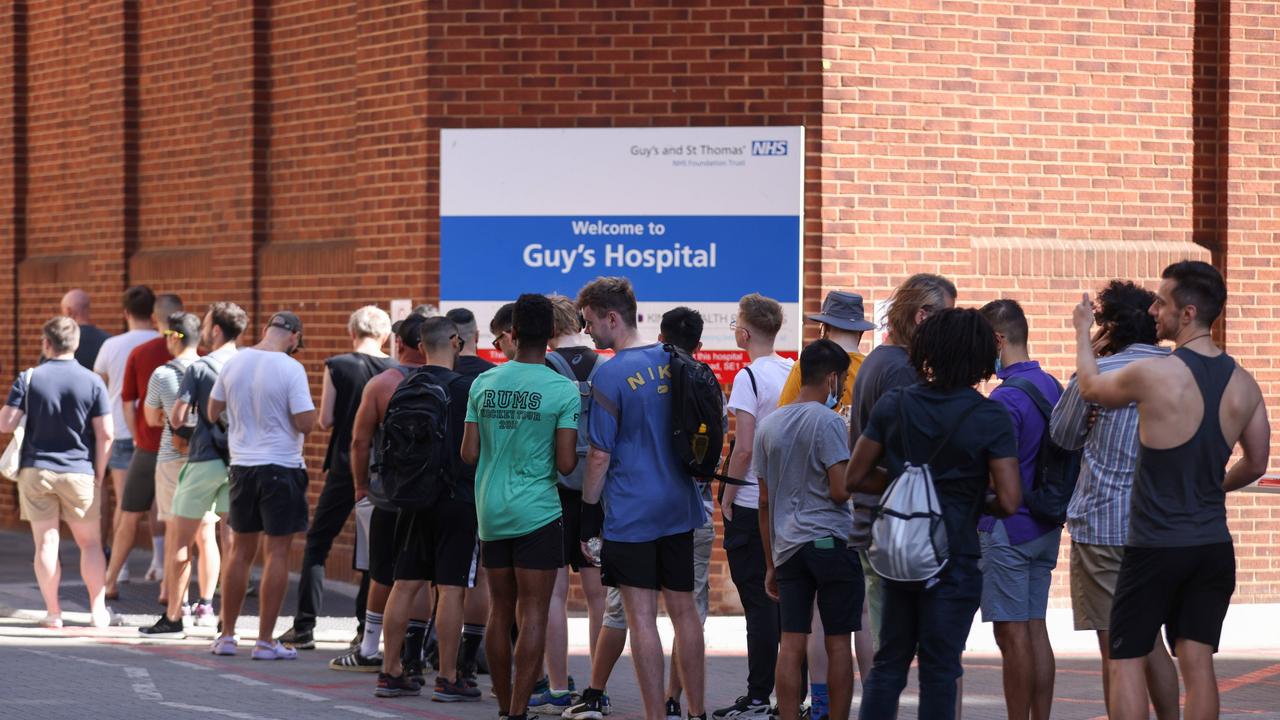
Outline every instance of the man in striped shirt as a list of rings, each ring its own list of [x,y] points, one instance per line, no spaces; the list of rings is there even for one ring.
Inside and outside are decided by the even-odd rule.
[[[1128,538],[1130,499],[1139,448],[1137,404],[1117,409],[1104,409],[1084,401],[1074,377],[1055,407],[1050,424],[1052,439],[1064,448],[1083,449],[1080,477],[1067,511],[1067,528],[1071,537],[1070,581],[1075,630],[1096,630],[1102,657],[1104,694],[1109,707],[1109,618],[1125,544]],[[1169,355],[1169,349],[1158,347],[1155,320],[1148,312],[1156,296],[1131,282],[1114,280],[1099,294],[1095,317],[1099,328],[1093,339],[1100,373],[1114,372],[1138,360]],[[1146,660],[1147,688],[1159,719],[1178,718],[1179,689],[1176,669],[1163,644],[1157,642]]]

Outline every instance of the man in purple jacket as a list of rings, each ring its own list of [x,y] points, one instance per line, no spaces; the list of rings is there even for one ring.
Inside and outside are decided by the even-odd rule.
[[[1057,563],[1061,526],[1041,522],[1031,516],[1024,501],[1015,514],[1003,519],[985,515],[978,524],[982,550],[983,588],[981,602],[983,622],[993,622],[995,638],[1003,656],[1003,682],[1009,719],[1048,718],[1053,696],[1055,661],[1045,622],[1051,575]],[[1007,408],[1013,421],[1024,497],[1031,488],[1036,474],[1037,458],[1047,423],[1034,398],[1014,378],[1028,381],[1052,407],[1062,394],[1058,381],[1042,370],[1038,362],[1029,359],[1027,344],[1028,323],[1021,307],[1015,300],[1003,299],[986,304],[981,311],[996,331],[999,354],[996,371],[1002,382],[989,396]]]

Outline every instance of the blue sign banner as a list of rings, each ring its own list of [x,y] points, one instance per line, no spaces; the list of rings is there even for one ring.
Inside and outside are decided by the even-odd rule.
[[[638,297],[648,301],[692,302],[735,302],[743,295],[755,291],[785,303],[799,302],[800,218],[793,216],[441,216],[441,297],[477,300],[512,298],[520,292],[559,292],[573,296],[581,286],[599,276],[620,275],[630,278]]]

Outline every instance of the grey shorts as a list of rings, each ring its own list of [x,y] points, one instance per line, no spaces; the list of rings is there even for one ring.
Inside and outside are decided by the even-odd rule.
[[[979,566],[983,574],[981,608],[983,622],[1022,622],[1045,619],[1052,572],[1057,563],[1059,545],[1062,529],[1057,528],[1038,538],[1016,545],[1011,545],[1003,522],[997,521],[991,533],[979,533],[982,555]]]
[[[135,448],[126,476],[124,490],[120,503],[121,510],[128,512],[148,512],[154,503],[155,495],[155,477],[157,462],[157,453]]]
[[[709,569],[715,534],[713,524],[709,523],[693,531],[694,571],[694,587],[695,601],[701,621],[705,623],[709,605]],[[628,627],[621,593],[617,587],[607,587],[606,606],[603,626],[624,631]]]
[[[131,462],[134,451],[134,445],[131,438],[116,439],[112,442],[110,455],[108,462],[108,468],[114,470],[127,470]]]

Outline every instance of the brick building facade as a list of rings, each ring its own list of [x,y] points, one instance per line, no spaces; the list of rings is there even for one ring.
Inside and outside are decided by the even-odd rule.
[[[886,0],[641,2],[423,2],[332,0],[10,1],[0,14],[0,295],[8,298],[0,341],[4,378],[36,359],[38,327],[73,285],[91,292],[99,324],[119,331],[118,294],[136,282],[181,294],[192,307],[228,298],[249,308],[257,328],[275,308],[293,307],[307,322],[306,363],[318,398],[322,357],[346,350],[345,316],[358,305],[401,297],[428,302],[438,296],[438,141],[441,128],[702,125],[805,125],[805,303],[815,307],[827,288],[853,288],[875,301],[911,271],[939,271],[955,279],[966,306],[1007,295],[1021,300],[1031,313],[1033,353],[1062,379],[1070,373],[1070,305],[1112,276],[1152,282],[1166,263],[1186,257],[1210,259],[1225,272],[1232,298],[1220,333],[1229,350],[1257,376],[1273,409],[1280,405],[1280,274],[1271,263],[1280,219],[1280,6],[1243,0]],[[1240,554],[1238,602],[1280,602],[1280,495],[1249,491],[1231,497],[1230,520]],[[719,547],[712,576],[719,608],[736,606]],[[0,524],[17,524],[14,487],[0,484]],[[350,566],[350,536],[343,536],[330,561],[336,575]],[[307,445],[316,468],[325,436],[316,432]]]

